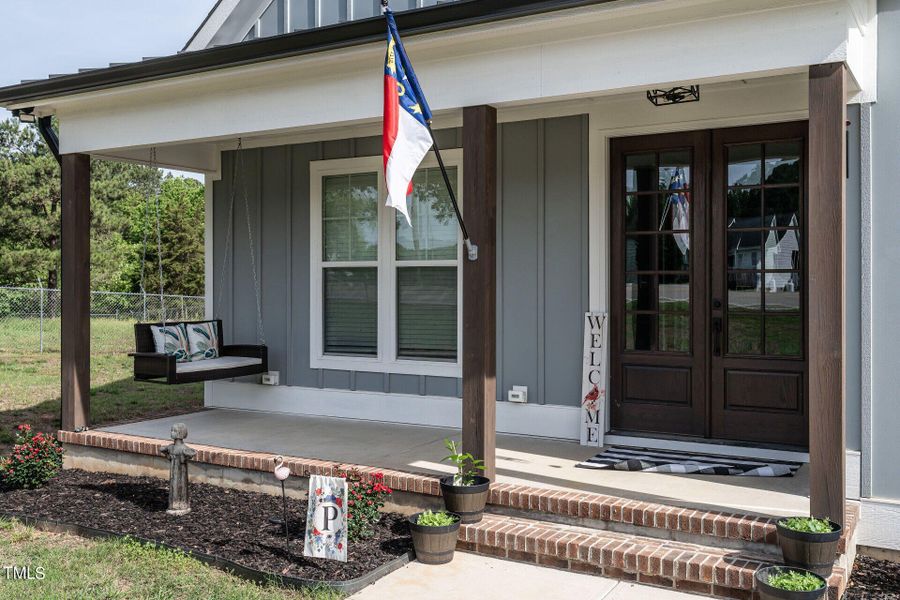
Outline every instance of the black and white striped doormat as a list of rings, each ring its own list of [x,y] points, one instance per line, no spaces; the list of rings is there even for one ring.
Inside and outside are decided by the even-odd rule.
[[[725,475],[761,477],[791,477],[804,463],[771,460],[767,461],[700,454],[673,450],[652,450],[644,448],[630,448],[618,446],[609,446],[602,452],[587,460],[576,465],[576,467],[590,469],[605,469],[662,473],[716,475]]]

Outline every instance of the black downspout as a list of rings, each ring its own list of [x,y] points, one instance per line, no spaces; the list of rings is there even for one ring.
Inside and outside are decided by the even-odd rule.
[[[37,118],[37,127],[41,135],[57,162],[61,164],[59,141],[58,137],[52,126],[52,117],[47,116]]]

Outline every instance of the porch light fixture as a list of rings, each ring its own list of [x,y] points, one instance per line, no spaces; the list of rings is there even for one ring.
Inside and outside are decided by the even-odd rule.
[[[692,85],[688,87],[682,86],[677,86],[667,90],[658,89],[650,90],[646,92],[647,99],[656,106],[660,106],[691,102],[695,102],[700,100],[700,85]]]
[[[34,108],[27,108],[23,109],[16,109],[12,111],[13,117],[18,118],[21,123],[27,123],[32,124],[37,121],[37,117],[33,113]]]

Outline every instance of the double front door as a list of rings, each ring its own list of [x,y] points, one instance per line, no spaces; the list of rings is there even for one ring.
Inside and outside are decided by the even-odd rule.
[[[806,280],[806,121],[783,124],[613,139],[611,145],[611,423],[614,431],[653,433],[800,446],[808,444]]]

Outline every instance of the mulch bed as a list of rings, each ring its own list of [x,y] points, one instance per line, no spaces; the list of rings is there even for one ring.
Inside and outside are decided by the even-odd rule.
[[[265,494],[231,490],[199,483],[190,483],[191,513],[180,517],[166,515],[168,497],[167,482],[158,479],[88,472],[74,469],[63,471],[43,488],[0,492],[0,512],[18,516],[26,516],[83,526],[136,536],[227,559],[250,568],[291,577],[321,581],[345,581],[357,578],[407,553],[412,546],[404,516],[385,513],[372,538],[349,543],[347,563],[303,557],[303,536],[307,506],[306,502],[288,498],[288,513],[292,540],[290,550],[286,552],[283,527],[268,523],[269,517],[282,515],[282,498]]]
[[[844,596],[844,600],[856,600],[893,599],[900,598],[900,563],[875,559],[864,556],[857,556],[850,582]]]

